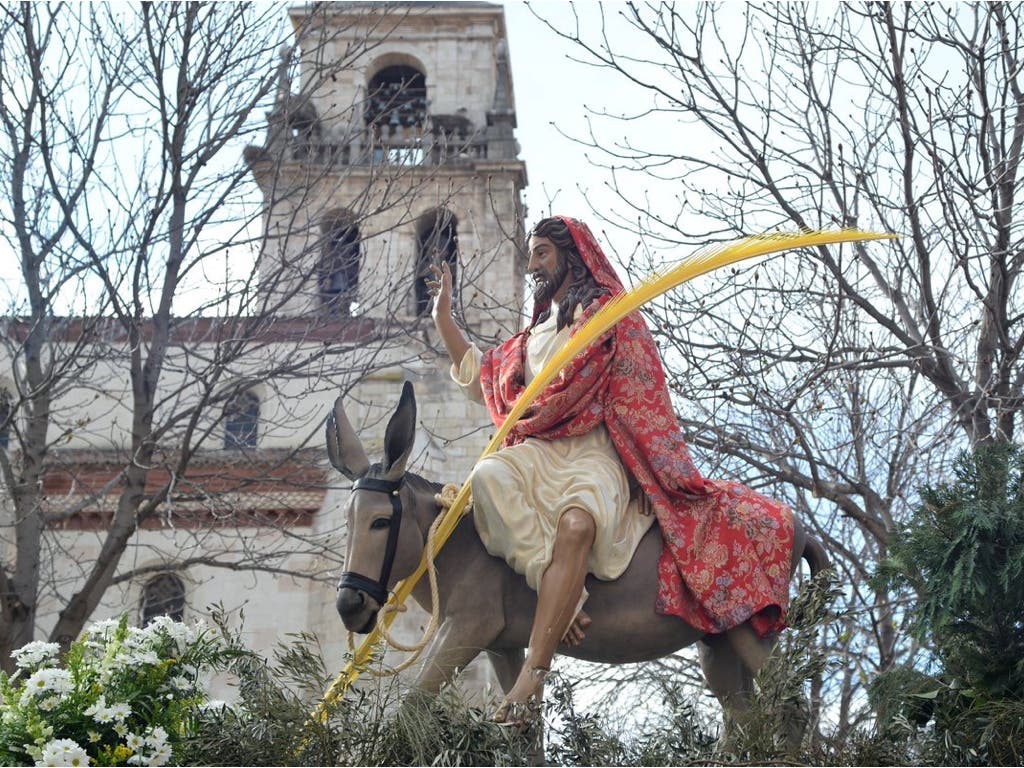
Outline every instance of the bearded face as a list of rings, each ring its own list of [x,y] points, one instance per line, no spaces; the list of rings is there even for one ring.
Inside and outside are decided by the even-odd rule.
[[[535,304],[548,304],[553,300],[555,295],[566,280],[569,272],[567,260],[559,250],[553,260],[554,264],[541,263],[536,266],[531,275],[534,281],[533,297]]]

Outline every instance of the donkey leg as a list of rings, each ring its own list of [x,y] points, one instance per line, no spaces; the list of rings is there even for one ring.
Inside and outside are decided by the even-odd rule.
[[[753,677],[725,635],[707,636],[698,643],[700,662],[707,684],[723,709],[723,729],[716,748],[718,752],[734,752],[737,746],[749,711],[754,690]]]
[[[437,693],[443,685],[447,684],[493,640],[492,631],[483,634],[470,624],[448,618],[439,627],[437,633],[423,652],[421,661],[414,685],[417,690],[429,694]]]
[[[507,693],[513,686],[522,668],[525,657],[525,650],[518,649],[494,650],[487,650],[488,655],[503,693]]]
[[[761,638],[748,622],[728,630],[726,634],[729,643],[752,676],[756,676],[767,660],[774,645],[774,638]]]
[[[749,623],[745,623],[726,632],[731,647],[740,659],[747,674],[752,680],[762,668],[767,660],[775,643],[775,638],[760,638]],[[795,756],[799,751],[809,718],[809,705],[805,697],[801,696],[782,702],[782,708],[786,711],[780,716],[776,738],[786,745],[788,754]]]

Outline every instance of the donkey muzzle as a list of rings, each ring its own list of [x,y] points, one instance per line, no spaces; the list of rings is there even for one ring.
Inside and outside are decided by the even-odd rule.
[[[348,631],[361,635],[365,635],[373,630],[377,623],[377,611],[380,610],[381,602],[367,592],[376,592],[376,590],[366,590],[352,584],[347,584],[343,578],[342,583],[338,585],[338,597],[335,603],[342,622]]]

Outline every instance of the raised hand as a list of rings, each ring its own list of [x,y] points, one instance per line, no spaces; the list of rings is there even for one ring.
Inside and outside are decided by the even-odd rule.
[[[445,317],[450,316],[452,311],[452,276],[448,262],[441,262],[440,266],[432,264],[430,268],[434,279],[427,279],[425,283],[429,293],[433,298],[432,316],[436,322],[438,316]]]

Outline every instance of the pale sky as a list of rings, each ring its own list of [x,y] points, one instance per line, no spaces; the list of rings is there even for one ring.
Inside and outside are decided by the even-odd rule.
[[[591,223],[599,238],[601,225],[591,213],[591,209],[606,210],[615,204],[615,196],[606,188],[607,172],[588,163],[588,149],[561,135],[585,137],[587,133],[587,107],[616,114],[640,112],[649,104],[649,98],[624,79],[572,60],[583,56],[580,49],[551,32],[534,13],[567,30],[576,25],[571,6],[563,0],[546,0],[527,4],[518,0],[504,1],[517,111],[517,137],[521,146],[521,157],[526,163],[529,183],[524,197],[528,207],[528,226],[549,213],[572,215]],[[597,3],[585,1],[575,3],[576,14],[593,29],[600,17]],[[605,22],[617,26],[617,34],[629,31],[619,15],[625,2],[604,3]],[[636,237],[608,231],[609,242],[602,242],[613,249],[628,250]]]

